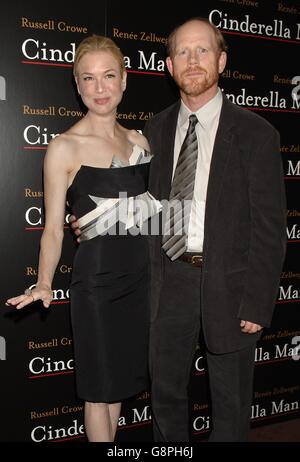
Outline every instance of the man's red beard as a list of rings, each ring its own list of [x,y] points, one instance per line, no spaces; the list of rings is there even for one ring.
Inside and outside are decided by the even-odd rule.
[[[209,89],[218,82],[219,75],[216,69],[212,74],[208,75],[206,70],[200,67],[195,67],[185,71],[181,74],[179,79],[176,79],[179,87],[186,95],[191,96],[198,96],[203,93]],[[190,75],[194,72],[201,72],[201,75],[194,75],[196,76]]]

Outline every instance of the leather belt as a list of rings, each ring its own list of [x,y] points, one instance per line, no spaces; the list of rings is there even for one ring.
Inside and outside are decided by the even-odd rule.
[[[193,266],[197,267],[201,267],[203,264],[203,254],[201,253],[197,253],[187,252],[177,258],[179,259],[178,260],[191,264]]]

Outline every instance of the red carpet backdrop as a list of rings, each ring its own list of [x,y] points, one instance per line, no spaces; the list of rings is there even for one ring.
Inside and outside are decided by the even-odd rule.
[[[145,121],[174,101],[178,95],[165,66],[165,43],[168,33],[177,23],[194,16],[205,16],[224,32],[229,46],[228,65],[220,80],[220,86],[229,99],[246,110],[254,111],[269,120],[280,132],[288,202],[287,221],[288,245],[272,327],[265,331],[257,349],[251,425],[255,426],[300,417],[300,363],[296,348],[300,343],[300,143],[299,137],[300,91],[300,1],[210,0],[198,2],[186,0],[183,7],[175,6],[173,1],[159,1],[91,0],[86,6],[62,1],[2,1],[0,20],[0,140],[1,261],[0,386],[0,441],[85,441],[83,418],[83,403],[77,399],[75,390],[72,339],[69,316],[69,286],[75,242],[66,222],[63,252],[54,280],[54,302],[49,310],[45,310],[37,303],[21,313],[5,307],[5,299],[35,285],[37,273],[38,245],[44,223],[43,202],[42,163],[49,141],[75,123],[85,112],[77,97],[72,79],[72,63],[76,46],[86,36],[94,33],[107,35],[116,41],[124,53],[128,75],[128,88],[119,109],[118,118],[127,128],[143,129]],[[207,387],[207,372],[201,341],[191,374],[190,430],[192,441],[201,441],[207,437],[210,427],[210,405]],[[151,441],[151,415],[150,392],[146,392],[124,404],[119,424],[117,441]]]

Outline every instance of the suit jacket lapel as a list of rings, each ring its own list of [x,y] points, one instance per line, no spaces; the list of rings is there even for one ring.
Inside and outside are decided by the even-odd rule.
[[[174,154],[174,149],[176,130],[178,114],[180,106],[180,101],[171,108],[171,111],[165,119],[164,126],[162,131],[163,135],[163,139],[161,141],[160,171],[161,185],[161,199],[169,199],[170,192],[171,188],[171,184],[173,168]]]
[[[218,129],[216,135],[211,162],[206,200],[205,223],[204,250],[206,248],[210,234],[210,228],[213,226],[215,214],[217,213],[217,204],[219,196],[221,193],[224,176],[226,173],[226,166],[232,150],[232,144],[233,134],[232,130],[234,117],[231,104],[223,94],[223,103],[221,111]]]

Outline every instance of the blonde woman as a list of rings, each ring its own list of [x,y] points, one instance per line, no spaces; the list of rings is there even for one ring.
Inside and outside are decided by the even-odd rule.
[[[78,396],[85,401],[85,427],[89,441],[114,441],[121,405],[121,401],[142,391],[147,388],[148,324],[148,268],[149,264],[147,238],[139,232],[137,221],[142,222],[148,218],[147,210],[155,210],[156,202],[147,191],[150,160],[148,143],[144,136],[133,130],[127,130],[116,121],[117,108],[126,87],[126,73],[123,56],[116,44],[108,38],[94,35],[83,40],[75,52],[74,75],[78,91],[87,109],[86,115],[67,131],[51,141],[44,161],[46,225],[41,240],[38,280],[35,288],[23,295],[9,299],[6,303],[20,309],[34,301],[42,300],[44,307],[49,307],[52,299],[51,284],[61,253],[66,198],[81,226],[81,243],[75,255],[71,287],[71,311]],[[138,197],[143,203],[143,217],[132,213],[132,204]],[[122,212],[122,220],[118,219]]]

